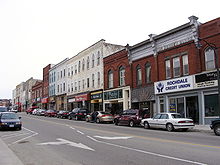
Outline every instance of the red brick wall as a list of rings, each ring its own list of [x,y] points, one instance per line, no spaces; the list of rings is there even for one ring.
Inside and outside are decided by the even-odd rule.
[[[49,69],[51,68],[51,64],[47,65],[47,66],[43,68],[43,97],[49,97]],[[66,74],[65,76],[67,76]]]
[[[124,49],[109,56],[103,59],[104,65],[104,89],[108,89],[108,71],[111,69],[113,72],[113,88],[115,88],[119,87],[119,68],[120,66],[124,66],[125,68],[125,86],[127,86],[131,85],[132,80],[131,79],[131,74],[130,67],[128,59],[128,52]]]

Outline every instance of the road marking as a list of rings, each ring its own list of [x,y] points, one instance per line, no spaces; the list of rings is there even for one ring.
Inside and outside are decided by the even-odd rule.
[[[92,136],[94,137],[102,139],[111,140],[125,139],[134,138],[132,137],[113,137],[99,136]]]
[[[155,141],[162,142],[173,143],[180,144],[184,144],[194,146],[204,147],[209,148],[213,148],[220,149],[220,146],[214,146],[201,144],[186,142],[174,140],[170,140],[164,139],[153,137],[140,136],[129,134],[115,132],[102,130],[98,129],[90,128],[79,126],[74,126],[77,128],[85,129],[91,131],[95,131],[103,133],[109,133],[117,135],[126,136],[132,136],[137,138],[141,138],[142,139]],[[30,118],[32,117],[23,116],[30,119],[33,119],[45,122],[59,125],[64,126],[66,126],[66,124],[58,123],[53,121],[49,121],[36,118]]]
[[[33,133],[33,134],[24,138],[18,140],[12,143],[8,144],[8,146],[15,144],[21,141],[25,140],[34,136],[38,135],[38,133],[29,129],[23,127],[23,129],[24,129],[32,133]]]
[[[207,165],[207,164],[194,161],[183,159],[170,156],[159,154],[155,153],[142,150],[128,147],[119,145],[106,142],[100,141],[92,137],[88,136],[87,137],[96,142],[101,143],[108,145],[109,145],[125,149],[134,151],[150,155],[152,155],[165,158],[179,161],[190,163],[200,165]]]
[[[65,145],[63,144],[67,145],[80,148],[92,151],[96,151],[95,150],[81,143],[77,143],[67,140],[60,138],[55,139],[59,141],[57,142],[50,142],[40,143],[36,145]]]
[[[84,133],[78,130],[77,131],[77,132],[83,135],[84,135]]]
[[[30,134],[31,133],[22,133],[24,134],[19,134],[11,136],[4,137],[1,139],[5,139],[4,140],[16,137]]]

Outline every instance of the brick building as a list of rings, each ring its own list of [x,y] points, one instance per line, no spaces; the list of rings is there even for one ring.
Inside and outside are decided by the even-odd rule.
[[[41,101],[43,94],[42,90],[43,88],[43,81],[41,80],[42,81],[37,81],[35,85],[33,86],[32,87],[32,106],[39,106],[37,107],[42,108],[42,104]]]
[[[123,110],[131,108],[131,89],[130,87],[132,83],[130,65],[128,59],[128,53],[126,49],[117,52],[103,59],[104,65],[104,109],[105,111],[109,111],[114,114],[118,114],[119,113]]]

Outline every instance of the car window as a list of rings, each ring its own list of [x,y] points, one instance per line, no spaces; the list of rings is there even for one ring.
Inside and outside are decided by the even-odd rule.
[[[171,114],[172,118],[181,118],[183,117],[179,114]]]
[[[154,116],[154,119],[159,119],[161,115],[162,114],[158,114]]]
[[[106,112],[99,112],[102,114],[110,114],[112,113]]]
[[[86,113],[88,111],[84,110],[79,110],[79,113]]]
[[[6,112],[7,110],[7,108],[5,107],[0,107],[0,112]]]
[[[168,115],[166,114],[162,114],[160,118],[161,119],[168,119]]]
[[[2,113],[1,119],[18,119],[18,116],[16,114],[12,113],[4,113],[3,115]]]

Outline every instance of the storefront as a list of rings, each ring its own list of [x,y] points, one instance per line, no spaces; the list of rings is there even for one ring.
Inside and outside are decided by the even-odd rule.
[[[91,92],[90,95],[91,103],[90,108],[91,112],[98,111],[103,111],[103,90],[99,90],[97,91]]]
[[[41,99],[42,107],[42,108],[47,110],[48,108],[48,101],[49,101],[48,97],[43,98]]]
[[[53,97],[49,97],[49,109],[55,110],[56,109],[55,104],[56,106],[55,102],[56,104],[55,100],[55,96],[51,96]]]
[[[119,88],[112,90],[108,90],[104,91],[104,101],[103,110],[109,112],[111,112],[113,114],[118,114],[122,112],[124,110],[131,108],[131,102],[130,95],[131,97],[130,91],[131,91],[129,86],[127,87]]]
[[[57,96],[56,97],[56,110],[60,111],[61,110],[67,110],[67,101],[66,94],[61,95]]]
[[[72,111],[74,108],[75,97],[69,96],[68,95],[67,102],[67,109],[68,111]]]
[[[218,117],[219,115],[218,103],[217,82],[216,78],[214,78],[215,74],[211,72],[209,73],[204,73],[196,75],[189,76],[173,79],[157,82],[155,84],[156,105],[158,112],[175,112],[179,113],[184,117],[191,118],[197,124],[210,124],[211,120]]]
[[[68,110],[71,110],[75,108],[81,108],[90,110],[90,93],[86,92],[88,93],[83,93],[75,95],[69,96],[68,97]]]

